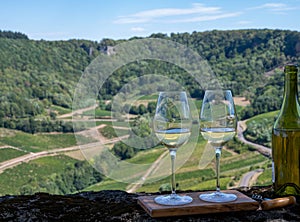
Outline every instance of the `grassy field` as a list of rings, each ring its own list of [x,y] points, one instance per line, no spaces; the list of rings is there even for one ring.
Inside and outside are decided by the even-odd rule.
[[[33,134],[26,133],[19,131],[11,131],[11,134],[7,136],[0,137],[0,142],[3,144],[9,145],[15,147],[17,147],[25,151],[30,152],[38,152],[46,150],[58,148],[62,148],[74,146],[78,143],[77,142],[74,134],[70,133],[70,134]],[[85,141],[85,140],[84,136],[80,141]],[[87,143],[90,140],[86,140]]]
[[[88,187],[83,190],[84,191],[93,191],[110,190],[126,190],[126,188],[128,184],[112,180],[108,178],[105,179],[99,183],[96,184]]]
[[[57,112],[58,115],[61,115],[69,113],[73,110],[66,108],[60,106],[52,105],[51,107],[51,111],[53,111]]]
[[[200,190],[198,189],[207,190],[214,189],[215,185],[215,176],[214,161],[206,168],[201,170],[196,167],[188,167],[185,165],[180,169],[176,173],[176,180],[179,185],[179,188],[183,190]],[[231,182],[236,184],[238,182],[233,180],[236,176],[240,177],[242,173],[248,172],[250,169],[250,167],[256,164],[263,164],[267,159],[259,154],[255,155],[251,155],[250,151],[248,154],[252,157],[248,159],[246,154],[242,157],[238,155],[231,157],[221,159],[221,183],[222,189],[226,189]],[[164,184],[170,183],[170,176],[161,180],[151,184],[146,184],[137,190],[140,192],[157,192],[160,187]],[[186,164],[190,165],[189,163]]]
[[[272,112],[261,114],[251,118],[246,122],[247,126],[247,130],[244,133],[245,138],[249,140],[250,141],[269,147],[271,147],[271,142],[272,138],[271,134],[274,123],[279,111],[276,111]]]
[[[86,116],[94,116],[96,118],[110,117],[111,115],[111,111],[103,110],[102,110],[98,108],[94,109],[96,110],[89,110],[84,112],[83,115]]]
[[[158,97],[158,95],[157,94],[153,94],[151,95],[145,95],[138,99],[139,100],[149,100],[156,101]]]
[[[112,125],[112,122],[110,121],[96,121],[95,124],[96,122],[96,126],[98,126],[103,124],[108,125]]]
[[[269,185],[271,180],[270,160],[261,155],[256,152],[250,151],[248,147],[233,140],[229,142],[227,148],[222,149],[221,166],[221,185],[223,189],[237,185],[242,174],[256,168],[261,168],[266,169],[258,178],[256,185]],[[28,163],[23,163],[0,174],[0,179],[2,182],[0,185],[0,195],[9,194],[14,194],[16,191],[14,187],[20,187],[29,182],[43,180],[48,177],[53,177],[57,173],[62,173],[67,166],[74,163],[75,158],[82,159],[84,156],[77,154],[73,156],[59,156],[45,157],[31,161]],[[215,188],[215,173],[214,150],[206,148],[206,141],[199,137],[195,148],[185,163],[176,171],[176,180],[181,190],[211,190]],[[27,152],[37,152],[52,149],[74,146],[77,142],[74,134],[30,134],[12,130],[0,129],[0,146],[8,145],[20,148],[24,151],[14,150],[10,148],[6,148],[0,149],[0,162],[25,154]],[[154,163],[167,149],[161,146],[153,149],[138,152],[134,157],[125,161],[135,164],[145,164]],[[127,184],[107,178],[101,182],[86,188],[85,191],[112,190],[126,190]],[[137,192],[155,192],[159,191],[160,187],[166,186],[171,181],[169,176],[157,181],[146,184],[138,188]],[[266,118],[274,118],[278,112],[273,112],[252,117],[249,121],[260,121]],[[108,121],[97,121],[96,125],[106,124],[110,129],[112,125],[127,126],[127,123],[119,121],[115,123]],[[199,167],[199,161],[204,154],[207,165]],[[96,116],[106,116],[108,111],[98,110]],[[195,102],[198,109],[201,107],[201,101],[197,100]],[[83,138],[82,141],[91,142]],[[89,111],[84,115],[90,115]],[[243,108],[237,107],[238,111]],[[146,99],[154,99],[150,97]]]
[[[272,179],[271,181],[272,175],[272,170],[273,169],[269,168],[265,170],[257,179],[256,183],[254,185],[264,186],[271,185],[272,183]]]
[[[49,177],[55,176],[56,174],[60,174],[64,172],[67,167],[71,164],[73,164],[77,161],[69,157],[62,155],[54,156],[44,157],[31,161],[28,163],[23,163],[13,168],[5,170],[0,176],[0,195],[13,194],[19,194],[18,191],[22,186],[33,183],[37,183],[40,181],[45,181]]]
[[[114,137],[128,135],[129,133],[129,129],[114,129],[111,125],[107,125],[104,127],[99,129],[98,132],[105,137],[109,139],[116,138]]]
[[[142,151],[137,153],[137,155],[132,158],[128,160],[126,161],[130,163],[141,164],[147,164],[152,163],[162,154],[167,150],[163,147],[161,147],[159,148]]]
[[[203,169],[199,169],[199,160],[205,148],[206,142],[200,137],[198,141],[198,144],[189,158],[181,168],[176,171],[176,181],[179,185],[178,189],[183,190],[211,190],[215,189],[215,175],[214,152],[211,152],[210,157],[211,162]],[[222,150],[221,167],[221,184],[222,190],[239,184],[239,180],[244,173],[248,172],[254,168],[264,168],[269,164],[270,160],[267,158],[256,152],[250,151],[241,147],[242,152],[239,154],[227,148]],[[155,149],[139,152],[136,156],[126,161],[137,164],[148,163],[153,163],[166,149],[162,147]],[[115,181],[111,179],[107,179],[96,185],[87,188],[87,190],[92,190],[117,189],[124,190],[128,184]],[[160,188],[168,186],[170,179],[170,175],[160,180],[151,183],[143,184],[136,192],[158,192]],[[261,180],[270,181],[269,174],[264,175]],[[171,169],[165,169],[169,171]]]
[[[68,163],[72,163],[76,160],[68,157],[60,157],[60,159],[56,157],[48,157],[35,160],[28,163],[24,163],[14,168],[5,171],[4,173],[0,174],[0,180],[5,181],[0,188],[0,194],[4,194],[3,192],[11,193],[15,192],[13,188],[7,188],[13,185],[15,186],[23,186],[24,182],[36,178],[37,181],[42,178],[53,175],[56,171],[61,172]],[[215,175],[214,156],[211,157],[211,161],[205,169],[198,169],[199,164],[199,160],[203,152],[206,142],[201,139],[199,139],[198,145],[188,160],[176,173],[176,180],[179,185],[178,189],[185,190],[212,190],[215,186]],[[222,189],[226,189],[231,183],[238,184],[237,178],[239,179],[243,173],[248,172],[251,167],[260,167],[261,165],[265,166],[268,159],[255,152],[245,151],[241,154],[236,154],[231,150],[223,149],[221,161],[221,181]],[[153,163],[162,153],[167,150],[163,147],[139,152],[135,157],[127,161],[131,163],[141,164],[144,163]],[[128,184],[108,179],[102,180],[102,182],[86,188],[85,191],[112,190],[126,190]],[[167,177],[163,179],[149,184],[145,184],[136,191],[138,192],[158,192],[159,188],[169,183],[171,177]],[[258,179],[257,184],[261,184],[265,185],[270,183],[270,173],[267,169]]]
[[[0,151],[0,162],[1,162],[15,158],[23,155],[26,154],[24,151],[22,151],[10,148],[1,148]]]
[[[257,115],[249,119],[248,119],[247,123],[250,123],[251,121],[255,121],[259,122],[263,120],[264,119],[271,119],[269,118],[274,119],[279,113],[279,111],[272,111],[274,112],[270,112]]]
[[[249,155],[251,154],[243,155],[238,155],[238,158],[230,159],[229,161],[225,159],[221,162],[221,172],[227,172],[225,171],[240,169],[241,167],[248,166],[252,166],[259,163],[259,164],[262,163],[268,159],[260,154],[256,153],[255,155]]]

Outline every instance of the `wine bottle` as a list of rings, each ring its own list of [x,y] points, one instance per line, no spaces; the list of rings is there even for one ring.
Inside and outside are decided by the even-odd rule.
[[[285,76],[284,96],[281,109],[272,129],[272,149],[273,171],[273,187],[276,195],[282,196],[289,195],[300,195],[300,119],[300,108],[298,98],[297,71],[298,72],[297,66],[293,65],[287,65],[284,70]]]

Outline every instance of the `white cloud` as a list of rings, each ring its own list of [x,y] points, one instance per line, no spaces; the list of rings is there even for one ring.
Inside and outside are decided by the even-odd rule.
[[[132,26],[131,31],[137,32],[141,32],[145,31],[145,29],[141,27],[133,27]]]
[[[150,22],[163,21],[160,19],[164,18],[163,22],[167,23],[182,22],[193,22],[202,21],[215,20],[221,18],[231,17],[239,15],[239,13],[223,13],[220,7],[214,7],[206,6],[202,4],[198,3],[193,3],[191,8],[162,8],[138,12],[127,16],[121,16],[116,19],[113,23],[122,24],[130,24],[145,23]],[[180,17],[185,17],[183,18],[179,18],[175,20],[173,16]],[[193,15],[193,18],[187,18],[188,15]]]
[[[202,4],[196,3],[194,3],[192,7],[192,8],[181,9],[179,8],[172,8],[156,9],[152,10],[144,11],[134,14],[134,16],[141,17],[158,17],[169,16],[182,15],[186,15],[198,13],[214,13],[219,12],[220,8],[218,7],[206,7]]]
[[[264,9],[276,12],[279,12],[291,10],[296,9],[291,7],[290,7],[287,5],[283,3],[268,3],[255,7],[249,9]]]
[[[212,15],[208,15],[200,16],[184,19],[180,19],[168,21],[170,23],[180,23],[195,22],[199,22],[215,20],[224,18],[235,17],[241,15],[239,14],[243,14],[241,12],[237,12],[235,13],[228,13]]]

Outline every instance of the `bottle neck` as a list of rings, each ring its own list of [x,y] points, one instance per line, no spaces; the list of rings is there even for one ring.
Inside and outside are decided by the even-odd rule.
[[[291,114],[296,111],[297,112],[298,111],[299,113],[298,94],[297,73],[297,72],[291,72],[285,74],[285,83],[284,92],[283,109],[282,111],[286,113],[290,113],[291,111]]]
[[[276,130],[286,129],[287,130],[299,130],[300,128],[300,108],[298,100],[298,95],[297,74],[297,68],[294,66],[289,66],[285,68],[285,78],[284,97],[282,106],[280,112],[276,121],[275,122],[273,129]]]

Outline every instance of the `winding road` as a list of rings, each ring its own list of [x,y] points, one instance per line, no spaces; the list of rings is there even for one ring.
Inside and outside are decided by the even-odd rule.
[[[243,133],[246,129],[246,120],[242,121],[239,121],[238,124],[237,133],[237,137],[242,143],[250,145],[254,148],[260,153],[265,156],[270,158],[271,156],[271,149],[262,145],[254,143],[245,139]],[[262,173],[263,170],[262,169],[259,169],[255,170],[245,173],[241,179],[239,185],[239,187],[246,187],[250,186],[252,178]]]
[[[27,162],[45,156],[51,156],[56,155],[60,153],[62,153],[74,151],[82,149],[86,149],[96,147],[103,146],[101,145],[106,144],[115,143],[123,139],[128,137],[128,135],[127,135],[120,137],[111,139],[99,142],[90,143],[78,146],[74,146],[65,148],[60,148],[44,151],[34,153],[32,152],[19,157],[14,158],[0,163],[0,173],[1,173],[5,170],[11,168],[20,164],[24,162]]]
[[[271,157],[271,149],[262,145],[251,142],[245,139],[243,132],[246,130],[245,125],[246,127],[245,121],[240,121],[238,122],[237,135],[238,139],[243,143],[250,145],[253,147],[259,152],[263,155],[268,156],[266,157]]]
[[[252,179],[253,177],[254,179],[254,176],[262,173],[263,171],[262,169],[259,169],[255,170],[245,173],[241,179],[239,185],[239,187],[249,187],[251,184],[250,183]]]

